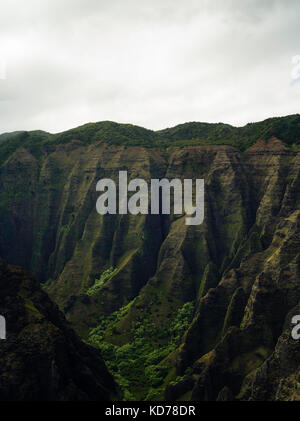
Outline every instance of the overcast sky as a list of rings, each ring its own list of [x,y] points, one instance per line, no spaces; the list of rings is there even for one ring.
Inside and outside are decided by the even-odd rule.
[[[300,112],[300,0],[81,0],[1,0],[0,6],[0,133],[8,131],[41,129],[52,132],[62,131],[92,121],[109,120],[140,125],[152,129],[159,129],[190,121],[223,122],[240,125],[270,117]]]

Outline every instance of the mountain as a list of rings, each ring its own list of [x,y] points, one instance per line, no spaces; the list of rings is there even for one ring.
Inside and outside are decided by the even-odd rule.
[[[15,132],[11,132],[0,134],[0,142],[13,138],[14,138],[19,135],[26,133],[26,131],[13,131]],[[41,130],[37,130],[35,131],[29,132],[33,135],[36,135],[44,137],[44,136],[48,136],[50,137],[53,135],[49,133]]]
[[[44,400],[108,400],[119,395],[114,382],[103,361],[95,350],[82,342],[70,327],[62,314],[45,293],[41,291],[39,284],[21,269],[7,265],[4,261],[0,260],[0,303],[1,315],[6,318],[7,331],[6,340],[0,341],[0,401],[23,400],[29,401]]]
[[[300,246],[300,115],[272,119],[238,128],[223,124],[190,123],[156,132],[139,127],[108,122],[91,123],[63,133],[52,135],[30,132],[22,133],[0,144],[0,255],[11,264],[16,264],[30,271],[42,282],[42,287],[58,305],[79,335],[102,354],[110,371],[123,390],[125,399],[267,400],[299,400],[299,343],[290,337],[292,316],[299,314],[300,294],[299,276]],[[203,225],[185,226],[185,217],[170,215],[98,215],[95,205],[97,200],[96,183],[101,178],[117,179],[120,170],[127,170],[129,179],[142,178],[149,182],[155,178],[205,179],[205,216]]]
[[[13,132],[0,134],[0,142],[1,142],[17,135],[23,132],[19,131],[15,131]]]

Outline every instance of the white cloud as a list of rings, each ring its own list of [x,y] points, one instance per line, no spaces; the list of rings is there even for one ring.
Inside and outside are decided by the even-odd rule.
[[[296,55],[292,57],[292,68],[291,77],[293,82],[300,80],[300,55]]]
[[[299,112],[300,84],[290,85],[291,71],[291,58],[299,52],[300,28],[298,24],[300,2],[295,0],[198,0],[154,0],[150,2],[145,0],[63,0],[1,0],[0,29],[1,48],[7,62],[6,80],[0,80],[0,132],[21,129],[42,129],[55,132],[67,129],[89,121],[111,120],[136,124],[157,129],[189,121],[223,121],[238,125],[272,116]]]
[[[2,57],[0,57],[0,80],[5,80],[6,78],[6,60]]]

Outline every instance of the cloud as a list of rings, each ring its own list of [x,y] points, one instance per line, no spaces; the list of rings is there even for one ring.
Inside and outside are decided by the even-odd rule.
[[[290,89],[291,59],[299,50],[300,28],[298,24],[300,5],[297,0],[226,0],[190,0],[186,2],[179,0],[150,1],[142,0],[63,0],[26,0],[2,0],[0,20],[1,56],[6,58],[6,80],[0,80],[0,132],[21,129],[42,129],[55,132],[67,129],[89,121],[111,120],[136,124],[157,129],[189,121],[223,121],[238,125],[272,116],[299,112],[300,83]]]
[[[6,62],[4,58],[0,58],[0,80],[5,80],[6,78]]]
[[[292,82],[294,82],[294,83],[300,80],[300,55],[296,55],[292,57],[292,70],[291,74]]]

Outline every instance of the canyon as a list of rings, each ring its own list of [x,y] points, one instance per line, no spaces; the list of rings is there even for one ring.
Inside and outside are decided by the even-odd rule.
[[[171,400],[300,400],[300,343],[291,337],[293,317],[300,313],[300,117],[296,115],[248,125],[241,129],[221,124],[191,123],[156,132],[134,126],[109,122],[93,123],[56,135],[39,132],[22,132],[0,143],[0,256],[11,265],[16,265],[30,272],[44,291],[59,307],[77,334],[101,355],[126,399]],[[129,179],[141,178],[148,183],[153,179],[203,179],[205,184],[204,221],[199,225],[185,225],[185,216],[170,214],[112,214],[98,215],[95,205],[98,197],[96,186],[99,179],[118,179],[119,171],[127,171]]]

